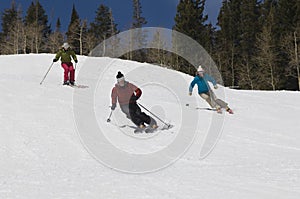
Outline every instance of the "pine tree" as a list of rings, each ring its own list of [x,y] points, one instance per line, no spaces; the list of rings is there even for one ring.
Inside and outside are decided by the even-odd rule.
[[[216,55],[214,55],[218,58],[216,60],[222,75],[225,85],[233,86],[234,84],[234,75],[231,71],[229,67],[231,62],[230,61],[229,53],[231,49],[232,43],[230,36],[231,29],[232,29],[230,21],[230,15],[229,2],[225,1],[223,1],[222,6],[220,10],[218,18],[218,22],[217,24],[220,28],[221,29],[216,32],[216,50],[217,48]]]
[[[261,30],[261,26],[259,22],[260,16],[260,3],[256,0],[224,0],[218,17],[218,24],[220,28],[216,35],[217,47],[217,54],[216,56],[222,72],[225,85],[233,87],[238,87],[250,89],[254,89],[253,77],[256,70],[256,66],[253,61],[253,57],[256,52],[256,47],[255,45],[257,33]]]
[[[0,53],[9,54],[17,54],[22,51],[22,45],[23,31],[24,27],[21,16],[22,14],[21,10],[18,10],[15,1],[12,1],[10,9],[5,9],[2,15],[2,24],[1,22],[3,32],[1,33],[0,37],[1,45],[0,43],[1,49]]]
[[[19,16],[18,17],[18,12],[16,2],[13,0],[11,3],[11,8],[9,9],[5,9],[3,13],[1,18],[2,20],[1,27],[2,25],[2,32],[3,36],[7,36],[11,29],[12,24],[13,24],[17,21]]]
[[[177,7],[177,13],[175,17],[175,24],[173,28],[173,29],[186,35],[189,36],[198,42],[205,48],[205,41],[206,43],[208,38],[207,35],[207,27],[206,23],[209,16],[205,15],[204,16],[205,0],[180,0],[180,1]]]
[[[145,18],[141,16],[142,14],[142,7],[140,1],[141,0],[133,0],[133,17],[132,28],[140,28],[144,25],[148,23],[147,22]]]
[[[48,37],[51,32],[50,26],[48,26],[48,18],[44,9],[38,0],[36,0],[35,3],[32,2],[27,11],[27,15],[25,17],[25,25],[27,29],[26,32],[28,33],[27,35],[29,46],[28,45],[30,52],[40,53],[38,52],[42,51],[45,51],[45,43]]]
[[[276,48],[275,37],[274,33],[275,23],[275,6],[271,5],[270,8],[268,4],[269,13],[265,12],[266,18],[263,25],[262,30],[258,35],[256,43],[257,51],[254,61],[257,66],[257,71],[254,75],[256,76],[254,86],[255,89],[270,89],[275,90],[278,88],[279,78],[277,66],[277,62],[278,54]]]
[[[180,0],[180,1],[177,7],[177,12],[175,18],[175,24],[173,29],[186,35],[190,37],[196,41],[203,46],[206,50],[211,48],[211,34],[210,36],[211,27],[206,24],[208,17],[207,15],[204,15],[205,0]],[[178,57],[173,58],[176,60],[175,67],[182,71],[190,74],[194,74],[195,70],[194,66],[193,66],[188,63],[183,59]],[[180,41],[176,41],[176,37],[173,41],[173,47],[179,50],[187,50],[182,46],[180,45]]]
[[[297,12],[297,2],[299,5],[299,1],[297,0],[279,0],[278,3],[278,7],[276,15],[277,25],[277,29],[278,27],[277,33],[283,35],[286,33],[291,32],[293,32],[294,28],[296,27],[295,22],[295,17],[299,16],[299,14]]]
[[[300,49],[299,45],[300,37],[300,2],[298,1],[296,2],[294,10],[296,10],[296,13],[293,19],[290,19],[290,24],[292,20],[293,27],[290,27],[290,31],[287,32],[280,37],[280,48],[281,52],[280,57],[282,61],[281,63],[284,63],[285,73],[286,78],[285,81],[285,88],[287,89],[296,90],[300,90],[300,59],[299,61],[300,53]]]
[[[293,59],[296,70],[296,74],[298,81],[298,89],[300,92],[300,58],[299,60],[300,54],[300,48],[299,44],[300,36],[300,1],[297,1],[296,7],[297,7],[296,15],[294,19],[295,19],[296,29],[293,36],[294,36],[294,59]]]
[[[60,32],[61,30],[61,25],[60,18],[58,18],[56,23],[55,30],[56,32]]]
[[[144,34],[143,30],[140,29],[132,32],[136,34],[132,34],[131,36],[130,41],[131,50],[134,46],[134,48],[141,49],[133,52],[130,52],[130,56],[129,56],[131,60],[135,60],[137,61],[144,62],[145,60],[145,56],[147,52],[147,50],[145,49],[143,49],[145,45],[146,39],[145,32]],[[138,28],[142,28],[147,22],[145,18],[143,17],[142,16],[142,7],[140,1],[141,0],[133,0],[133,19],[131,27],[133,29]]]
[[[258,3],[257,0],[242,0],[241,5],[241,27],[240,27],[242,34],[240,38],[241,48],[244,57],[249,61],[250,57],[253,57],[255,42],[257,30],[259,30],[260,29],[258,21],[259,17]]]
[[[66,34],[67,35],[67,39],[68,43],[72,46],[73,49],[77,54],[80,53],[80,36],[81,22],[79,16],[77,12],[74,3],[72,9],[70,24],[69,22],[68,30]]]
[[[118,33],[117,28],[117,24],[115,24],[112,13],[111,9],[110,9],[106,6],[102,4],[98,7],[98,8],[96,12],[96,16],[93,22],[90,24],[90,28],[89,33],[93,35],[93,37],[97,40],[93,43],[98,44],[114,35]],[[103,45],[105,46],[107,45],[104,41]]]
[[[291,62],[293,57],[285,47],[290,46],[290,48],[294,48],[294,33],[297,28],[297,19],[299,15],[297,12],[297,5],[299,5],[299,0],[280,0],[278,2],[276,15],[275,19],[276,23],[276,28],[274,32],[276,33],[277,49],[279,53],[278,58],[278,64],[280,67],[278,72],[283,75],[279,84],[279,89],[297,89],[297,81],[296,77],[290,75]]]
[[[220,57],[219,63],[223,77],[224,82],[226,86],[236,87],[239,83],[238,78],[239,80],[238,74],[240,63],[239,64],[240,58],[240,44],[241,28],[240,30],[241,25],[240,0],[224,0],[218,17],[218,25],[220,29],[217,33],[218,57]]]
[[[240,29],[241,33],[240,38],[240,53],[239,51],[240,57],[240,68],[238,72],[239,86],[248,89],[253,89],[253,76],[256,76],[255,72],[257,71],[252,59],[256,51],[256,47],[255,45],[257,32],[261,29],[259,22],[259,5],[257,0],[242,0],[240,7],[241,12]]]

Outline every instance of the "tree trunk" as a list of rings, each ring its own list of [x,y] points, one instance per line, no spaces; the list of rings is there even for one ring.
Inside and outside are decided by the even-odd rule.
[[[251,90],[254,90],[253,81],[252,83],[251,74],[250,76],[251,72],[249,67],[249,63],[248,60],[246,64],[247,68],[247,73],[248,79],[250,83]]]
[[[79,39],[80,47],[80,55],[84,54],[83,53],[83,46],[82,42],[83,28],[83,24],[81,24],[80,31]]]
[[[106,54],[106,39],[105,34],[102,42],[103,44],[103,49],[102,56],[104,57]]]
[[[270,63],[269,65],[270,69],[271,83],[273,91],[275,91],[276,88],[274,78],[274,72],[272,64]]]
[[[235,85],[235,79],[234,64],[234,46],[232,46],[231,57],[231,66],[232,80],[232,87],[236,86]]]
[[[36,21],[35,34],[35,45],[36,53],[39,53],[39,27]]]
[[[298,51],[297,38],[297,34],[295,30],[294,34],[294,38],[295,54],[295,59],[297,72],[298,82],[298,90],[300,90],[300,73],[299,66]]]

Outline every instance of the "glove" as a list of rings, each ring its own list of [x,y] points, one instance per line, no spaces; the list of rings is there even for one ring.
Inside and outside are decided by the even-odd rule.
[[[74,60],[76,64],[77,62],[78,64],[78,60]]]
[[[112,104],[111,109],[111,110],[115,110],[116,106],[116,104]]]
[[[213,88],[218,89],[218,86],[216,85],[213,86],[215,87]]]
[[[189,96],[192,96],[192,94],[193,93],[189,92]]]
[[[57,62],[59,60],[55,58],[54,57],[53,62]]]

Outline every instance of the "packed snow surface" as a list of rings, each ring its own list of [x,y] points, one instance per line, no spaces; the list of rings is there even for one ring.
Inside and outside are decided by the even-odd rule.
[[[109,58],[92,58],[80,56],[76,71],[76,83],[85,88],[74,88],[62,86],[63,70],[58,62],[54,64],[42,85],[40,83],[51,64],[54,55],[50,54],[17,55],[0,56],[0,194],[0,198],[61,198],[152,199],[220,199],[299,199],[300,193],[300,93],[287,91],[253,91],[233,90],[219,86],[216,94],[227,101],[236,114],[230,115],[224,111],[222,116],[213,111],[197,109],[209,107],[196,93],[195,88],[192,97],[188,96],[188,86],[193,77],[171,70],[148,64]],[[110,113],[110,92],[116,81],[115,76],[119,70],[124,73],[126,79],[140,87],[143,93],[138,102],[159,116],[167,123],[174,124],[173,128],[151,134],[134,134],[133,125],[118,108],[113,112],[110,124],[106,121]],[[165,164],[160,168],[152,168],[139,161],[125,162],[116,166],[103,161],[93,149],[97,150],[113,156],[98,137],[91,138],[90,122],[94,117],[101,133],[114,147],[125,154],[140,154],[145,155],[155,153],[167,148],[177,140],[184,143],[186,137],[195,135],[186,150],[178,152],[178,157],[170,158],[170,164]],[[201,151],[210,128],[220,126],[220,132],[205,155],[201,156]],[[84,112],[86,106],[95,110],[93,115]],[[162,163],[170,157],[163,156]],[[117,163],[120,157],[107,157],[115,158]],[[94,99],[84,97],[92,95]],[[163,123],[157,120],[161,128]]]

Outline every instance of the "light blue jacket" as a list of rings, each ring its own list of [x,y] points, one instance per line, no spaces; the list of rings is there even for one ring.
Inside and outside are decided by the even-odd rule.
[[[189,91],[191,94],[194,87],[196,83],[198,87],[198,92],[199,94],[204,93],[205,93],[209,92],[210,88],[208,82],[208,81],[212,83],[214,86],[218,84],[217,83],[214,78],[209,75],[205,73],[204,72],[204,76],[202,77],[198,76],[200,75],[195,76],[195,77],[191,83],[189,89]]]

